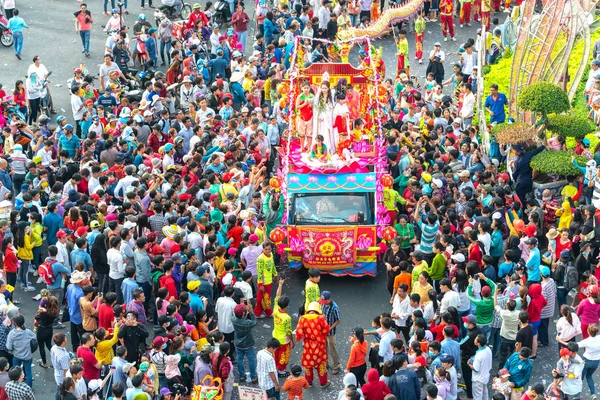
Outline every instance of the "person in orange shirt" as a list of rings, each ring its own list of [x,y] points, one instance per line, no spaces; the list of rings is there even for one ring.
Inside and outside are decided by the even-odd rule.
[[[365,378],[365,374],[367,369],[366,358],[368,348],[368,344],[364,338],[364,331],[362,327],[356,327],[353,331],[353,336],[349,337],[352,344],[348,361],[345,371],[345,374],[352,373],[356,376],[358,383],[362,386],[366,383]]]
[[[407,292],[410,293],[411,291],[412,278],[411,273],[407,272],[410,265],[408,261],[402,261],[399,265],[400,270],[400,274],[395,277],[393,285],[393,291],[392,295],[390,299],[390,304],[392,304],[397,291],[400,284],[406,284],[408,288]]]
[[[290,367],[291,375],[286,380],[281,390],[288,393],[288,399],[294,399],[303,400],[303,390],[309,388],[308,382],[302,374],[302,368],[299,364],[295,364]]]

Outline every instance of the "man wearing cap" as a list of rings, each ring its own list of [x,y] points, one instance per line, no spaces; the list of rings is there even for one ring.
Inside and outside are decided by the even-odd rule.
[[[554,315],[557,293],[557,286],[551,276],[551,271],[549,267],[544,266],[540,269],[542,278],[541,287],[542,285],[542,296],[547,299],[547,305],[541,309],[541,322],[538,331],[538,346],[549,346],[548,329],[550,320]]]
[[[85,273],[78,271],[74,271],[71,276],[71,283],[67,288],[67,292],[66,294],[70,321],[71,339],[73,351],[76,351],[80,344],[81,335],[84,333],[82,322],[82,317],[81,308],[79,302],[84,295],[82,288],[87,277]]]
[[[257,384],[258,380],[256,369],[256,352],[254,347],[255,343],[252,332],[257,323],[257,321],[252,309],[252,304],[248,301],[247,304],[242,303],[235,306],[232,321],[234,329],[235,339],[234,338],[237,364],[241,382],[245,382],[246,376],[244,365],[244,359],[247,358],[250,371],[250,377],[253,384]]]
[[[527,282],[532,283],[539,283],[541,279],[540,269],[541,263],[541,258],[539,249],[537,247],[538,242],[536,238],[531,237],[524,242],[529,250],[529,256],[526,263],[527,277]]]
[[[336,348],[336,328],[341,322],[340,310],[336,303],[332,300],[330,291],[322,291],[319,302],[322,306],[322,312],[325,317],[330,328],[327,338],[327,349],[331,359],[332,374],[336,375],[340,372],[341,368],[340,358]]]
[[[80,152],[80,139],[73,134],[73,126],[68,123],[65,127],[65,135],[61,137],[58,143],[58,154],[62,150],[66,150],[69,154],[69,158],[74,159],[78,159]]]
[[[486,277],[483,273],[478,273],[478,280],[483,281],[488,285],[481,287],[481,299],[477,299],[473,297],[473,278],[469,278],[469,285],[467,289],[467,297],[475,307],[475,313],[477,326],[481,328],[481,332],[488,337],[489,335],[494,315],[494,300],[493,296],[496,291],[496,284],[490,279]]]
[[[473,399],[473,395],[472,374],[473,370],[469,364],[470,359],[476,354],[478,348],[475,342],[476,337],[482,333],[480,329],[477,325],[477,319],[475,315],[471,314],[462,318],[464,326],[467,330],[467,335],[462,340],[460,344],[461,356],[461,369],[463,374],[463,378],[466,386],[467,398]]]

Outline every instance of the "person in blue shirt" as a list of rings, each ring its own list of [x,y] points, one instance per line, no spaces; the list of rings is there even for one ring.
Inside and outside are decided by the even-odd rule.
[[[13,185],[11,177],[8,170],[8,163],[5,159],[0,159],[0,183],[3,187],[12,192],[13,190]]]
[[[73,351],[76,351],[81,343],[81,336],[84,332],[82,324],[82,319],[81,308],[79,302],[84,295],[83,289],[84,283],[88,278],[84,272],[80,271],[74,271],[71,276],[71,283],[67,288],[67,301],[71,327],[70,326],[71,334],[71,340]]]
[[[157,28],[152,28],[148,30],[149,37],[145,40],[146,50],[148,56],[153,62],[155,67],[157,65],[158,57],[156,37]]]
[[[199,280],[193,280],[188,282],[187,287],[190,298],[190,306],[195,314],[200,310],[204,310],[205,306],[203,298],[198,294],[201,283]]]
[[[532,237],[525,241],[525,243],[530,250],[529,258],[526,263],[527,275],[527,281],[533,283],[539,283],[541,280],[540,270],[541,260],[540,252],[537,246],[538,242],[537,239]]]
[[[264,20],[263,28],[264,32],[264,37],[266,45],[268,45],[272,43],[276,29],[276,27],[273,21],[274,17],[273,12],[269,11],[268,11]]]
[[[70,256],[71,265],[74,266],[79,262],[83,263],[86,272],[88,271],[93,272],[93,264],[90,256],[87,250],[88,243],[86,238],[80,237],[75,241],[76,247],[71,253]]]
[[[25,22],[19,15],[19,10],[14,8],[13,12],[13,16],[8,22],[8,28],[12,31],[14,42],[15,55],[20,61],[23,42],[23,29],[29,29]]]
[[[493,83],[490,87],[490,94],[485,101],[484,106],[490,114],[490,123],[494,124],[504,123],[506,119],[505,108],[508,103],[506,95],[498,91],[498,85]]]
[[[460,342],[453,340],[454,330],[453,326],[448,325],[443,329],[443,333],[444,339],[440,342],[441,348],[440,353],[443,355],[448,355],[452,356],[455,360],[460,358]],[[460,363],[458,363],[459,372],[460,370]]]
[[[58,145],[59,145],[58,152],[60,153],[61,150],[67,150],[69,154],[69,158],[76,159],[78,158],[80,150],[80,140],[77,136],[73,134],[74,127],[68,123],[65,127],[65,135],[60,138]]]
[[[504,365],[504,368],[507,369],[510,375],[509,381],[514,384],[515,389],[524,387],[528,384],[531,377],[532,369],[532,361],[530,360],[531,350],[524,346],[519,352],[514,352],[509,358]]]
[[[42,223],[44,230],[46,233],[48,245],[56,245],[58,240],[56,236],[59,230],[64,227],[63,220],[60,215],[56,213],[57,203],[55,202],[50,202],[47,206],[48,213],[44,216]]]
[[[126,277],[123,281],[121,285],[121,290],[123,294],[124,304],[128,305],[133,299],[133,293],[136,289],[140,288],[139,284],[135,281],[136,270],[135,266],[127,266],[125,270]]]
[[[217,58],[210,60],[207,67],[211,70],[211,82],[216,81],[216,77],[219,73],[222,76],[226,76],[226,68],[228,67],[228,63],[224,56],[224,52],[220,48],[217,52]]]

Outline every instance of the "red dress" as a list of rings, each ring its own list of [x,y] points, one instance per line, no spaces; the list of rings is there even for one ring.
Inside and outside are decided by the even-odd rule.
[[[326,344],[326,338],[329,332],[329,327],[324,316],[315,314],[306,314],[299,319],[296,331],[296,341],[304,340],[302,358],[301,363],[304,368],[317,368],[321,365],[326,363],[328,358]]]
[[[567,250],[571,251],[572,247],[572,242],[570,239],[566,244],[562,244],[560,238],[556,241],[556,247],[555,256],[557,260],[560,258],[560,255],[563,250]]]

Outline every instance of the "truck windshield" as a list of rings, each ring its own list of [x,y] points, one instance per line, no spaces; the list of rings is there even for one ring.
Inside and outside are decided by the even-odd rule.
[[[307,225],[322,224],[337,225],[358,224],[360,215],[361,224],[372,224],[372,213],[369,206],[370,202],[368,193],[333,193],[329,194],[317,193],[309,193],[305,194],[295,194],[293,198],[293,205],[292,210],[294,214],[295,225]]]

